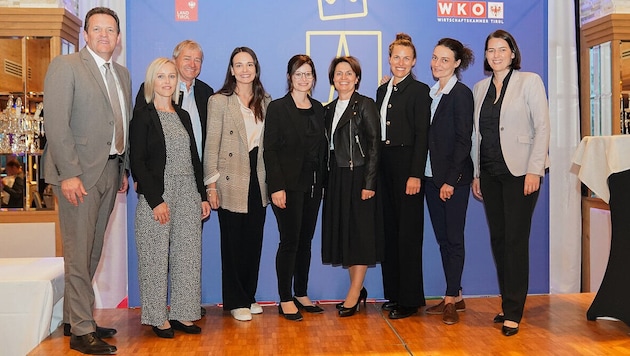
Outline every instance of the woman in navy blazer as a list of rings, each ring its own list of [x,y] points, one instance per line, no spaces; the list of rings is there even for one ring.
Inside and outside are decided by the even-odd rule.
[[[322,104],[309,96],[316,82],[316,71],[312,60],[308,55],[298,54],[290,59],[287,66],[287,82],[289,91],[284,97],[270,102],[266,114],[264,136],[264,160],[267,174],[266,178],[272,202],[272,208],[277,220],[280,239],[276,257],[276,268],[280,301],[279,310],[281,315],[290,320],[300,320],[302,316],[298,309],[302,309],[310,313],[321,313],[324,309],[313,304],[307,295],[308,277],[311,259],[311,242],[313,237],[322,196],[322,177],[324,172],[327,142],[324,131],[324,110]]]
[[[447,324],[456,324],[459,320],[457,312],[465,310],[465,304],[461,292],[461,280],[464,263],[464,229],[469,196],[469,186],[472,180],[473,167],[470,155],[473,120],[473,98],[471,90],[458,80],[461,74],[474,60],[473,52],[457,40],[449,38],[440,39],[433,51],[431,66],[433,77],[438,80],[429,92],[433,100],[431,107],[432,116],[428,134],[429,152],[425,169],[425,196],[436,239],[439,244],[447,287],[444,299],[438,304],[426,309],[427,314],[441,314],[443,322]]]
[[[550,135],[549,113],[544,85],[540,77],[535,73],[519,72],[521,55],[513,36],[504,30],[497,30],[486,38],[484,69],[493,75],[475,84],[473,91],[475,106],[472,156],[474,166],[473,195],[484,202],[490,233],[492,250],[497,270],[498,282],[502,300],[502,311],[494,319],[494,323],[503,323],[502,332],[506,337],[518,333],[528,289],[529,271],[529,238],[533,213],[545,169],[549,166],[548,152]]]

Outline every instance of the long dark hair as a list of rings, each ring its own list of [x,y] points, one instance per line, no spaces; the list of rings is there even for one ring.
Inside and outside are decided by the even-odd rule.
[[[234,76],[231,72],[234,57],[239,53],[244,52],[250,54],[254,61],[256,71],[254,79],[252,83],[252,88],[253,96],[250,102],[245,104],[253,111],[255,116],[255,120],[263,121],[264,117],[263,103],[266,93],[261,81],[260,80],[260,67],[259,62],[255,53],[253,50],[247,47],[236,47],[231,54],[224,83],[222,87],[217,93],[228,96],[233,95],[237,84]]]

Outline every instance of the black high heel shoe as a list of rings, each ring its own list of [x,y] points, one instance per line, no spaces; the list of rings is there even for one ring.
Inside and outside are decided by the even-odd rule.
[[[299,301],[296,297],[292,297],[295,304],[298,309],[302,309],[309,313],[320,313],[324,312],[324,309],[316,305],[304,305],[301,303]]]
[[[360,293],[360,300],[361,298],[365,301],[367,298],[367,290],[363,287]],[[344,302],[341,302],[336,304],[336,309],[339,310],[343,308]],[[364,305],[365,307],[365,302]]]
[[[343,306],[343,303],[341,303],[341,307],[338,311],[339,316],[342,317],[346,317],[354,315],[356,312],[360,310],[360,304],[362,300],[365,308],[366,306],[367,295],[367,290],[363,287],[361,291],[358,299],[356,304],[352,307],[351,308],[347,308]]]

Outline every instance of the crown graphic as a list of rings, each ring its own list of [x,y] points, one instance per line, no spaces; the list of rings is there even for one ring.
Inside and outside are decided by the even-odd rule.
[[[364,17],[368,15],[367,0],[318,0],[319,16],[322,21],[344,19],[360,17]]]
[[[189,8],[194,9],[196,7],[197,3],[196,1],[189,1],[188,4]]]

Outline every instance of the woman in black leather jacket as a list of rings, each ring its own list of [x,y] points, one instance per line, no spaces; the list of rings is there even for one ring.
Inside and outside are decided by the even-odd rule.
[[[367,290],[362,286],[368,265],[374,265],[382,259],[382,241],[381,226],[375,197],[378,166],[380,130],[378,111],[373,100],[356,92],[359,86],[361,75],[361,69],[357,59],[350,56],[334,58],[329,68],[329,83],[335,87],[339,97],[325,107],[326,134],[329,139],[328,181],[323,201],[322,243],[322,259],[324,263],[346,266],[349,270],[351,284],[344,302],[338,305],[340,317],[350,316],[359,310],[359,303],[367,299]]]

